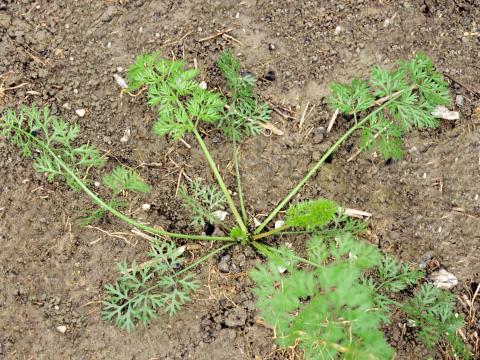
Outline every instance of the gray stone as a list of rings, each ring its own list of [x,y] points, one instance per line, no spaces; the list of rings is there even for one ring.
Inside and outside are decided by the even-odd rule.
[[[461,95],[457,95],[455,99],[455,101],[456,105],[460,107],[464,105],[464,97]]]

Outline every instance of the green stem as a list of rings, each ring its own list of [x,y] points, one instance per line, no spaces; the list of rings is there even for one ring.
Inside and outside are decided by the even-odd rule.
[[[279,234],[284,230],[290,227],[289,225],[283,225],[281,227],[264,232],[260,234],[254,235],[252,238],[253,241],[255,241],[266,237],[275,235]]]
[[[235,168],[237,183],[237,188],[242,216],[244,224],[248,224],[248,219],[244,203],[244,198],[241,183],[238,155],[238,148],[236,144],[236,140],[234,135],[233,138],[233,156]]]
[[[235,241],[233,238],[229,237],[198,235],[178,234],[155,228],[149,226],[141,223],[127,216],[106,203],[91,190],[87,187],[83,181],[76,175],[74,171],[63,162],[61,158],[59,158],[51,148],[40,140],[32,136],[24,130],[16,127],[12,127],[17,131],[21,131],[32,139],[42,148],[49,153],[52,157],[61,167],[97,205],[106,210],[116,217],[132,226],[157,235],[167,236],[173,238],[193,240],[227,241]]]
[[[194,134],[204,154],[215,177],[217,182],[225,196],[227,202],[239,226],[244,233],[249,233],[234,203],[219,171],[216,164],[211,155],[208,149],[196,127],[194,127],[192,122],[193,130]]]
[[[327,158],[338,149],[340,145],[344,143],[355,131],[390,104],[394,100],[403,92],[398,92],[395,96],[381,105],[360,121],[345,132],[324,154],[320,160],[316,163],[299,183],[287,195],[260,225],[255,229],[254,234],[259,234],[264,227],[276,216],[279,211],[283,209],[286,204],[297,194],[311,177],[316,174]]]

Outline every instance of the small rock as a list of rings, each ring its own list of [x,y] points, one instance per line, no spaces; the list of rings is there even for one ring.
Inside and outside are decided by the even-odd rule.
[[[229,264],[228,263],[230,259],[230,255],[226,254],[228,255],[222,256],[218,265],[220,272],[224,273],[228,273],[230,270]]]
[[[438,118],[446,120],[458,120],[460,117],[458,112],[449,110],[444,106],[437,106],[433,112],[430,114],[436,118]]]
[[[277,229],[281,227],[285,224],[285,221],[281,220],[277,220],[276,222],[275,220],[274,228]]]
[[[207,83],[205,81],[201,81],[199,84],[200,89],[205,89],[203,90],[207,89]]]
[[[145,211],[149,211],[151,208],[151,204],[146,203],[142,205],[142,210]]]
[[[68,328],[64,325],[63,325],[56,327],[56,329],[59,333],[64,334],[65,334],[65,333],[67,329]]]
[[[426,269],[427,266],[429,262],[433,257],[433,254],[430,252],[428,252],[423,255],[422,256],[420,260],[419,267],[422,269]]]
[[[339,35],[343,30],[344,29],[340,26],[337,26],[335,29],[334,35]]]
[[[245,309],[241,308],[237,308],[225,316],[225,325],[228,327],[240,327],[245,325],[247,318],[247,313]]]
[[[71,105],[67,102],[63,104],[62,107],[67,110],[71,110]]]
[[[261,225],[261,222],[256,218],[253,219],[255,227],[257,227]]]
[[[430,279],[433,283],[434,286],[441,289],[445,289],[447,290],[452,288],[458,284],[458,280],[455,276],[444,269],[440,269],[430,275]]]
[[[269,50],[273,51],[273,50],[277,49],[276,48],[275,44],[271,43],[270,45],[269,43]]]
[[[322,142],[324,138],[325,130],[325,128],[323,127],[318,127],[313,130],[313,140],[312,140],[314,144],[318,144]]]
[[[228,212],[222,210],[218,210],[213,212],[213,215],[221,221],[224,221],[226,218],[228,214]]]
[[[464,105],[464,97],[461,95],[457,95],[455,99],[455,101],[456,105],[460,107]]]
[[[113,76],[118,85],[123,89],[124,89],[128,88],[128,84],[126,82],[120,75],[116,74],[113,75]]]
[[[78,109],[75,111],[78,116],[80,117],[84,117],[86,112],[86,110],[84,109]]]
[[[125,129],[123,137],[120,140],[120,142],[125,143],[129,141],[131,134],[131,132],[130,128],[126,128],[128,129]]]

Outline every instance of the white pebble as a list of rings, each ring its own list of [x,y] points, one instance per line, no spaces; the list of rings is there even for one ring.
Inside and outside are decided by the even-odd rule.
[[[446,120],[458,120],[460,117],[459,112],[453,111],[451,111],[444,106],[437,106],[433,112],[430,114],[436,118],[438,118]]]
[[[111,46],[111,42],[108,42],[107,44],[107,48],[110,48]]]
[[[477,194],[476,194],[474,199],[477,200],[479,199],[479,195]]]
[[[100,182],[99,181],[95,181],[94,184],[95,187],[100,187]]]
[[[201,81],[199,84],[199,86],[200,88],[205,90],[206,88],[207,90],[207,83],[205,81]]]
[[[427,173],[424,173],[422,177],[424,178],[422,179],[426,179],[427,175]]]
[[[222,210],[218,210],[213,212],[213,215],[221,221],[224,221],[226,218],[228,214],[228,212]]]
[[[113,76],[119,86],[124,89],[128,88],[128,84],[126,82],[120,75],[116,74],[113,75]]]
[[[142,205],[142,209],[145,211],[149,211],[151,208],[151,204],[146,203]]]
[[[125,143],[129,141],[131,134],[131,132],[130,128],[126,128],[128,129],[125,129],[123,137],[120,140],[120,142]]]
[[[440,269],[430,275],[430,279],[433,283],[434,286],[441,289],[445,289],[447,290],[452,288],[458,284],[458,279],[452,274],[448,272],[444,269]]]
[[[86,110],[84,109],[78,109],[75,111],[78,116],[80,117],[84,117],[86,112]]]
[[[62,325],[57,327],[56,326],[56,330],[62,334],[66,334],[65,333],[67,329],[68,328],[64,325]]]
[[[261,222],[256,218],[253,219],[255,227],[257,227],[261,225]]]
[[[276,222],[275,220],[274,228],[277,229],[281,227],[285,224],[285,221],[281,220],[277,220]]]
[[[334,35],[336,35],[341,34],[339,33],[343,31],[343,29],[341,26],[337,26],[335,29]]]

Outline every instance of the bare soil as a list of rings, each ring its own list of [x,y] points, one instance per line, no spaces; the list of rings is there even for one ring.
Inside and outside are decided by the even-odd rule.
[[[474,115],[480,104],[480,2],[476,0],[376,0],[340,1],[248,0],[244,1],[196,0],[168,1],[125,0],[51,1],[0,0],[0,110],[32,103],[49,106],[54,113],[82,127],[82,138],[110,154],[109,166],[121,163],[137,167],[155,188],[153,193],[143,197],[131,196],[129,213],[144,221],[178,232],[190,231],[188,216],[174,197],[181,169],[190,177],[212,178],[199,149],[153,136],[150,129],[155,116],[142,98],[122,97],[112,74],[123,75],[138,53],[159,50],[163,55],[183,58],[192,65],[195,58],[209,87],[221,83],[213,62],[223,50],[230,48],[242,59],[243,68],[259,78],[259,94],[277,109],[271,120],[285,135],[265,134],[241,143],[241,165],[249,215],[260,217],[270,211],[350,123],[340,117],[331,133],[324,136],[318,128],[326,127],[332,114],[325,101],[330,81],[344,82],[354,77],[367,77],[372,65],[393,67],[397,60],[410,58],[418,50],[427,53],[450,82],[453,97],[462,96],[451,108],[460,112],[460,121],[445,122],[435,131],[413,132],[406,137],[406,158],[399,162],[386,162],[364,154],[348,164],[346,159],[354,153],[357,145],[353,139],[341,149],[300,194],[301,198],[327,197],[347,207],[373,212],[368,236],[384,250],[402,260],[417,263],[428,252],[444,267],[458,277],[460,283],[454,290],[459,297],[469,296],[479,281],[480,265],[480,119]],[[248,272],[261,258],[250,248],[236,247],[198,269],[203,286],[189,306],[172,320],[162,314],[149,326],[127,335],[99,319],[104,284],[115,279],[115,262],[143,258],[148,244],[115,219],[109,219],[95,228],[80,228],[76,223],[79,210],[91,207],[88,199],[60,182],[50,184],[4,139],[0,138],[0,359],[294,359],[295,353],[276,350],[272,331],[257,320]],[[397,348],[397,359],[427,359],[429,352],[403,331],[402,318],[385,331],[390,342]],[[208,131],[206,139],[230,187],[234,187],[230,145],[220,134]],[[203,243],[188,246],[189,260],[206,254],[213,244]],[[474,334],[480,330],[477,318],[463,331],[475,351]],[[219,272],[219,261],[229,255],[227,272]],[[126,143],[120,141],[128,128],[132,134]],[[152,211],[143,212],[141,204],[152,203]],[[435,358],[442,358],[441,348],[429,353]],[[200,40],[230,29],[227,35]],[[85,117],[77,116],[76,109],[86,109]],[[308,104],[308,109],[301,128],[299,122]],[[64,335],[56,328],[66,326]],[[194,145],[193,137],[184,139]]]

